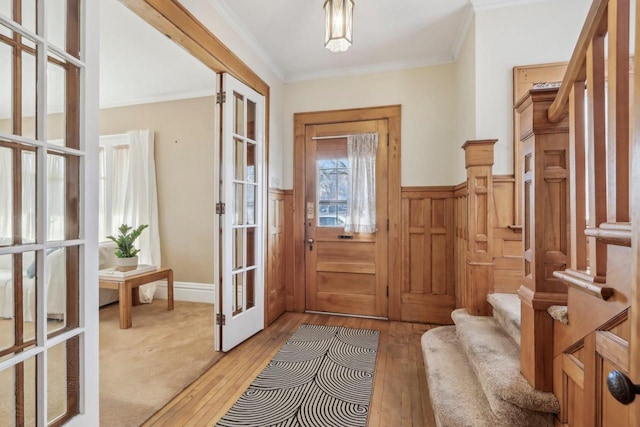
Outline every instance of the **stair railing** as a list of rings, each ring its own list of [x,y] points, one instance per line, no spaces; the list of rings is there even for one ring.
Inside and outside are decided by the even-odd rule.
[[[630,246],[631,235],[630,216],[630,86],[629,48],[630,44],[630,19],[629,0],[594,0],[557,96],[548,111],[548,117],[551,122],[561,121],[568,104],[570,125],[570,207],[571,261],[568,269],[553,274],[570,286],[606,301],[615,294],[614,288],[607,285],[607,269],[608,245]]]

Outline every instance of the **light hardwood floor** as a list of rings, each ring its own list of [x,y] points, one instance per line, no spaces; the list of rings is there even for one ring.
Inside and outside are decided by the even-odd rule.
[[[316,314],[286,313],[269,327],[228,353],[203,375],[146,422],[143,426],[212,426],[222,417],[271,359],[288,338],[302,323],[332,325],[362,328],[377,329],[381,331],[369,422],[368,426],[436,426],[429,400],[420,342],[421,334],[434,326],[430,325],[333,316]]]

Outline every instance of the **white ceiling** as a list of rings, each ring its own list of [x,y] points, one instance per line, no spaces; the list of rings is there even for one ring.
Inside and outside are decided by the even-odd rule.
[[[323,47],[323,0],[207,0],[284,82],[432,65],[454,61],[466,34],[474,9],[544,1],[536,0],[355,0],[353,46],[344,53],[332,53]],[[172,41],[138,17],[117,0],[100,0],[100,106],[108,107],[208,95],[215,93],[214,73]],[[10,94],[9,63],[10,50],[0,48],[0,94]],[[59,90],[51,90],[48,99],[49,112],[59,111],[63,105]],[[0,106],[0,117],[9,117],[11,106],[3,102]],[[34,99],[35,84],[24,88],[25,99]],[[34,70],[25,70],[25,81],[33,81]],[[58,76],[48,73],[51,81]]]
[[[353,45],[344,53],[333,53],[324,48],[324,25],[323,0],[274,0],[266,1],[244,0],[208,0],[236,29],[254,44],[254,48],[262,49],[271,60],[273,70],[287,81],[305,80],[337,75],[422,66],[448,62],[453,60],[470,18],[469,0],[355,0],[353,24]]]

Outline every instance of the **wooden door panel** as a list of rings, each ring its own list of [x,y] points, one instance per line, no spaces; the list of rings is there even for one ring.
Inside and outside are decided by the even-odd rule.
[[[316,310],[319,311],[334,313],[344,313],[348,314],[369,316],[376,315],[376,298],[372,295],[362,295],[346,293],[335,293],[317,292],[316,301]]]
[[[343,293],[367,295],[374,296],[376,289],[375,276],[368,274],[358,274],[339,272],[319,272],[318,271],[316,278],[318,292],[333,293]]]
[[[606,359],[602,360],[601,368],[598,373],[599,377],[599,395],[601,395],[601,417],[600,422],[596,425],[606,427],[628,427],[630,424],[630,406],[621,404],[608,392],[606,382],[608,373],[614,370],[622,370],[619,366]]]

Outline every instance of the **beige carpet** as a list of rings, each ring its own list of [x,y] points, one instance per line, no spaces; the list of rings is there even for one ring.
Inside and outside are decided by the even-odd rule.
[[[133,308],[133,327],[129,329],[119,329],[118,306],[114,304],[100,309],[100,425],[112,427],[125,426],[138,426],[155,413],[223,356],[213,351],[214,309],[211,304],[191,303],[176,301],[174,311],[166,311],[166,300],[155,300],[152,304],[141,305]]]

